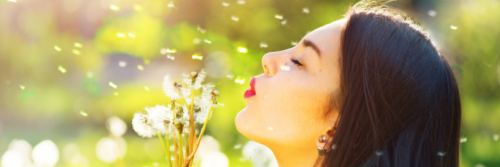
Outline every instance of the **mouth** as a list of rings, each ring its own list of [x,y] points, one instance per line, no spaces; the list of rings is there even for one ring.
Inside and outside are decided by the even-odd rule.
[[[255,81],[255,77],[252,77],[250,84],[250,89],[246,90],[244,96],[244,98],[248,98],[256,95],[255,88],[254,89]]]

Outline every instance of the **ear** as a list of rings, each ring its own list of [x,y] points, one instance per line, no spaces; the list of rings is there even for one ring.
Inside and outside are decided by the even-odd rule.
[[[338,116],[338,112],[336,111],[331,111],[327,116],[327,118],[324,123],[323,126],[323,131],[322,135],[318,136],[318,140],[316,141],[317,147],[319,147],[324,148],[324,147],[328,140],[330,140],[333,135],[336,131],[336,129],[334,129],[334,125],[336,124]]]

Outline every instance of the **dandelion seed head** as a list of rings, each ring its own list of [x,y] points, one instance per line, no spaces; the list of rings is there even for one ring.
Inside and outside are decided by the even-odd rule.
[[[239,47],[237,48],[238,52],[243,53],[247,53],[247,49],[243,47]]]
[[[201,53],[196,53],[192,55],[192,59],[196,59],[201,60],[203,59],[203,55],[202,57]]]
[[[194,44],[198,44],[202,41],[198,38],[194,38],[193,41]]]
[[[164,134],[168,133],[169,125],[172,123],[173,115],[170,109],[170,105],[167,107],[161,105],[157,105],[153,107],[146,107],[145,109],[147,112],[148,116],[152,121],[152,125],[155,130],[160,134]]]
[[[117,35],[116,33],[117,37],[124,38],[125,36],[125,34],[121,33],[117,33]]]
[[[187,88],[181,87],[183,86],[178,83],[171,81],[169,75],[167,75],[164,77],[163,88],[164,92],[166,96],[170,98],[171,100],[175,100],[180,98],[189,96],[191,92],[191,90]]]
[[[120,67],[126,67],[127,63],[128,62],[123,61],[119,61],[118,64]]]
[[[288,71],[290,70],[290,66],[285,65],[281,65],[280,68],[281,70]]]
[[[174,8],[175,7],[173,3],[173,1],[171,1],[167,6],[167,7],[172,8]]]
[[[466,137],[462,137],[461,139],[460,137],[460,143],[463,143],[467,141],[467,138]]]
[[[428,13],[429,16],[434,17],[437,15],[437,12],[433,10],[429,10]]]
[[[54,48],[56,51],[60,52],[62,50],[59,46],[55,45]]]
[[[128,36],[132,38],[135,38],[135,36],[136,38],[135,33],[128,33]]]
[[[80,43],[74,43],[74,46],[78,48],[82,48],[84,46]]]
[[[112,88],[117,89],[117,85],[112,82],[107,83],[110,85],[108,86],[114,87]]]
[[[202,86],[202,82],[205,80],[206,76],[207,75],[205,70],[203,69],[201,69],[199,73],[197,75],[195,82],[193,86],[194,89],[197,90],[201,88]]]
[[[302,9],[302,12],[306,14],[309,14],[309,9],[310,8],[306,7]]]
[[[137,65],[137,69],[141,71],[145,70],[143,69],[145,68],[141,65]]]
[[[439,151],[437,154],[437,155],[442,157],[443,156],[447,155],[446,154],[445,152]]]
[[[222,1],[222,6],[228,7],[229,5],[229,3],[223,2]]]
[[[285,18],[282,22],[281,20],[281,25],[285,25],[287,22],[287,20]]]
[[[175,59],[175,57],[169,54],[169,55],[166,56],[166,58],[173,60]]]
[[[153,127],[153,120],[148,117],[149,116],[143,113],[139,112],[137,113],[135,113],[133,118],[132,121],[132,126],[135,132],[140,136],[149,138],[157,134],[156,130]]]
[[[453,30],[455,30],[459,27],[452,25],[449,27]]]
[[[84,110],[81,110],[80,112],[80,116],[81,115],[85,117],[89,116],[88,115]]]
[[[58,68],[59,71],[64,74],[65,73],[67,72],[65,68],[61,65],[59,65]]]
[[[282,20],[283,18],[283,16],[281,15],[276,14],[275,17],[277,19]]]
[[[118,11],[121,9],[116,5],[110,5],[110,9],[114,11]]]
[[[267,48],[268,47],[267,43],[263,42],[260,43],[260,48]]]
[[[234,16],[231,16],[231,20],[235,21],[239,21],[239,18]]]
[[[244,84],[245,80],[245,79],[238,77],[235,79],[235,82],[240,84]]]

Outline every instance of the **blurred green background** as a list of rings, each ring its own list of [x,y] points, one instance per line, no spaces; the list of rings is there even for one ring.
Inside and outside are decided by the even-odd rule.
[[[207,69],[208,81],[216,84],[221,95],[218,101],[225,105],[215,109],[205,134],[209,136],[203,141],[194,166],[277,166],[272,155],[265,147],[250,141],[238,133],[234,125],[234,117],[245,105],[243,94],[251,77],[262,73],[261,58],[265,53],[290,48],[308,32],[340,18],[355,1],[334,0],[146,0],[0,0],[0,154],[3,167],[45,166],[105,167],[110,166],[167,166],[159,140],[155,137],[149,139],[139,137],[131,128],[132,115],[147,106],[168,104],[169,100],[164,94],[162,88],[163,75],[169,74],[180,81],[183,73]],[[500,129],[500,0],[400,0],[390,5],[403,11],[413,18],[428,31],[433,41],[450,61],[459,80],[463,107],[463,133],[461,151],[461,167],[500,166],[500,143],[498,136]],[[119,153],[108,151],[118,147]],[[204,56],[200,61],[193,56]]]

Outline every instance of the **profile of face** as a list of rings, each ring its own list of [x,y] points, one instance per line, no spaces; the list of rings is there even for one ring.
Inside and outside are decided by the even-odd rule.
[[[339,66],[340,48],[342,28],[347,20],[341,19],[319,28],[307,34],[295,47],[281,51],[266,53],[262,59],[264,73],[253,78],[255,94],[246,95],[247,106],[239,112],[235,120],[238,131],[250,139],[265,145],[274,151],[279,149],[296,150],[309,150],[316,151],[318,137],[324,134],[333,127],[338,115],[338,109],[333,103],[340,90],[340,70]]]

